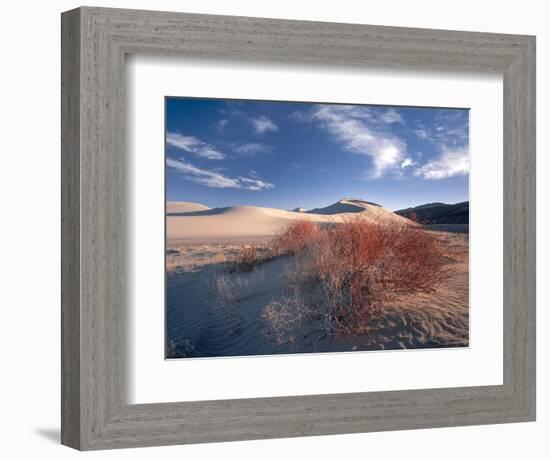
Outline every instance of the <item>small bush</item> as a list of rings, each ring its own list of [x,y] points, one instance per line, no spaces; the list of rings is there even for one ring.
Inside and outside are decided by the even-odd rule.
[[[244,272],[249,272],[253,270],[254,266],[261,262],[261,258],[256,247],[252,246],[244,246],[236,256],[236,263],[239,269]]]
[[[275,255],[270,247],[262,246],[257,246],[243,245],[234,252],[231,257],[227,258],[229,262],[228,266],[228,270],[230,273],[243,272],[247,273],[252,272],[254,268],[265,262],[272,260],[275,256]]]
[[[274,339],[276,344],[280,345],[285,344],[293,344],[297,340],[294,324],[300,322],[300,318],[297,314],[293,303],[291,303],[284,301],[273,301],[265,306],[262,312],[262,317],[265,321],[268,327],[267,326],[266,334]]]
[[[274,251],[279,254],[294,255],[306,247],[320,242],[324,234],[317,224],[306,220],[298,220],[291,223],[276,237],[272,243]]]
[[[311,321],[314,317],[312,308],[307,304],[298,288],[291,286],[279,300],[275,300],[265,306],[262,312],[262,317],[266,324],[266,335],[274,339],[277,344],[295,344],[297,341],[297,336],[306,321]]]

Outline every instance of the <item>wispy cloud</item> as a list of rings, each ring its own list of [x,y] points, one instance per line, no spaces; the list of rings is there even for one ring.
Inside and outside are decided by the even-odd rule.
[[[274,188],[273,184],[262,180],[258,178],[240,177],[238,178],[240,181],[243,189],[246,189],[252,191],[258,191],[270,189]]]
[[[415,170],[414,174],[428,180],[438,180],[461,175],[467,175],[469,172],[469,150],[467,146],[456,149],[449,149],[445,148],[437,158],[428,162]]]
[[[395,123],[404,124],[404,121],[400,113],[398,112],[394,109],[389,109],[385,111],[383,111],[378,115],[378,119],[382,122],[387,124],[391,124]]]
[[[167,167],[182,173],[186,179],[205,186],[213,188],[227,188],[240,189],[252,191],[257,191],[266,190],[274,188],[273,184],[259,178],[255,172],[251,172],[250,177],[230,177],[223,174],[217,170],[210,170],[197,167],[183,159],[177,160],[178,159],[167,158]]]
[[[404,169],[408,167],[412,167],[412,166],[416,165],[416,162],[409,157],[407,157],[400,165],[401,169]]]
[[[265,143],[249,142],[251,143],[232,144],[233,148],[235,152],[242,156],[253,156],[257,154],[269,152],[274,148],[270,145],[264,144]]]
[[[225,119],[221,119],[217,121],[216,126],[218,130],[218,131],[222,132],[225,129],[229,122],[229,120]]]
[[[414,129],[413,132],[417,137],[423,140],[427,140],[429,138],[429,134],[427,129],[423,128],[417,128],[419,129]]]
[[[469,139],[469,122],[467,114],[464,110],[441,109],[436,112],[434,124],[431,128],[426,127],[422,122],[417,122],[417,126],[412,131],[418,138],[429,142],[441,150],[451,147],[461,147],[468,143]]]
[[[336,140],[349,152],[370,157],[374,166],[368,175],[372,178],[379,178],[389,171],[398,169],[401,163],[405,160],[406,148],[405,142],[380,125],[385,124],[391,119],[397,122],[397,118],[391,113],[385,121],[374,115],[372,111],[367,108],[341,105],[318,105],[312,113],[312,119],[319,121],[324,128],[333,135]]]
[[[320,105],[320,107],[327,107],[337,111],[346,111],[351,117],[368,122],[371,127],[376,127],[382,129],[386,128],[392,124],[406,124],[400,112],[393,108],[383,109],[381,107],[375,108],[357,105]],[[295,110],[289,114],[289,118],[298,122],[310,122],[316,118],[315,110]]]
[[[264,115],[259,115],[261,116],[249,118],[250,123],[251,122],[256,133],[261,134],[268,132],[274,132],[279,130],[278,127],[271,119]]]
[[[229,100],[222,104],[224,105],[217,111],[223,116],[240,116],[244,113],[241,111],[242,103],[241,101],[233,100]]]
[[[220,160],[225,158],[225,155],[219,151],[213,146],[193,136],[185,136],[181,134],[172,132],[168,132],[166,138],[166,143],[175,147],[194,154],[203,158],[214,160]]]
[[[312,116],[310,111],[298,110],[293,110],[288,116],[288,118],[297,122],[308,122],[312,120]]]
[[[468,119],[464,110],[441,109],[436,113],[434,124],[427,128],[421,121],[416,121],[414,128],[408,126],[399,110],[392,108],[385,109],[351,105],[319,105],[311,110],[297,110],[289,114],[289,118],[297,122],[319,122],[348,152],[371,157],[373,168],[366,173],[369,178],[379,178],[390,172],[397,177],[410,173],[427,180],[441,179],[469,173],[469,163],[468,144],[469,140]],[[422,164],[422,154],[418,153],[414,155],[408,152],[405,137],[399,133],[404,131],[410,131],[419,138],[432,144],[436,151],[436,157]]]
[[[469,122],[467,113],[462,110],[449,110],[438,110],[435,116],[435,124],[430,128],[417,121],[418,128],[411,130],[417,137],[432,144],[438,152],[438,156],[422,165],[414,170],[414,175],[427,180],[437,180],[469,174]]]
[[[269,132],[275,132],[279,130],[279,128],[273,120],[264,114],[254,115],[243,109],[243,103],[239,101],[227,101],[222,108],[218,110],[219,114],[224,117],[224,120],[228,122],[227,117],[232,117],[239,118],[244,121],[250,123],[257,134],[263,134]]]

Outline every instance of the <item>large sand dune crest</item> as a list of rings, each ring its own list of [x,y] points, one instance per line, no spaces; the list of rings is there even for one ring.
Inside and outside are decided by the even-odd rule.
[[[338,223],[351,216],[360,216],[374,222],[385,224],[391,223],[404,224],[415,224],[410,221],[378,205],[356,199],[343,199],[327,207],[302,212],[290,211],[264,207],[248,206],[240,206],[216,208],[210,208],[201,204],[186,202],[171,202],[167,204],[167,241],[175,241],[182,240],[244,238],[251,237],[269,237],[278,233],[292,221],[299,220],[306,220],[318,223]]]
[[[180,202],[166,202],[166,213],[171,214],[188,213],[209,210],[210,208],[205,205],[197,203],[191,202],[187,202],[184,201]]]

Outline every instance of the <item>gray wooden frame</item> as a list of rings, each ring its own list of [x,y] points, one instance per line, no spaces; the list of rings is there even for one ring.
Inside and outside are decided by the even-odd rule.
[[[361,432],[526,421],[535,420],[535,37],[527,36],[281,20],[83,7],[62,14],[62,443],[81,450]],[[461,70],[502,73],[504,84],[504,385],[472,387],[157,404],[129,405],[125,395],[126,220],[125,215],[125,55],[131,53],[157,53],[215,58],[357,66],[388,66],[456,71]]]

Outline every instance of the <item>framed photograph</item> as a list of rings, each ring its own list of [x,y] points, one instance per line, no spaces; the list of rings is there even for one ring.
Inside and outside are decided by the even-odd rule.
[[[62,443],[83,450],[529,421],[535,420],[535,38],[526,36],[82,7],[62,14]]]
[[[469,109],[397,107],[298,102],[176,98],[166,97],[166,358],[182,358],[461,347],[469,347]],[[379,197],[375,203],[360,196],[366,193]]]

